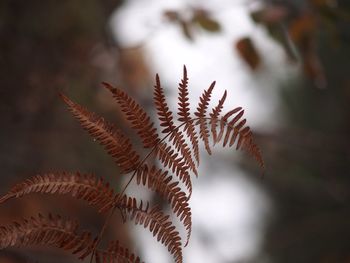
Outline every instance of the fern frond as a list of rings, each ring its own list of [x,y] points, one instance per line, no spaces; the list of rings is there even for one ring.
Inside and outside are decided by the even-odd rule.
[[[215,81],[214,81],[207,90],[205,90],[200,98],[200,100],[198,105],[197,110],[194,114],[199,118],[197,123],[199,123],[200,135],[200,139],[202,139],[205,145],[206,151],[207,149],[208,154],[211,154],[211,150],[209,144],[209,130],[207,126],[206,112],[210,101],[212,91],[215,85]]]
[[[234,114],[242,110],[242,108],[240,107],[238,107],[232,110],[231,110],[224,115],[220,120],[220,126],[219,128],[220,130],[215,142],[215,143],[219,143],[217,142],[221,141],[223,135],[225,131],[225,127],[228,122],[229,117],[230,117]]]
[[[186,66],[184,66],[183,71],[183,78],[182,78],[180,83],[179,84],[179,93],[178,100],[179,100],[178,104],[179,108],[178,109],[179,121],[184,122],[188,122],[190,119],[190,111],[189,104],[190,106],[188,95],[189,95],[188,90],[188,82],[187,71]]]
[[[10,191],[0,198],[0,203],[3,203],[12,198],[19,198],[25,195],[33,193],[50,194],[68,194],[77,199],[87,201],[89,205],[97,207],[100,213],[108,210],[113,206],[114,198],[114,191],[110,188],[108,183],[104,183],[102,179],[90,174],[70,173],[61,172],[63,173],[52,173],[41,175],[37,175],[25,180],[25,181],[17,184],[10,189]]]
[[[164,215],[162,211],[156,206],[150,209],[148,207],[148,203],[146,208],[143,207],[142,200],[138,206],[135,198],[123,196],[123,198],[119,199],[117,206],[122,209],[125,209],[125,213],[129,215],[130,220],[134,220],[136,225],[141,225],[145,228],[148,228],[153,235],[153,236],[157,238],[157,241],[162,243],[167,247],[169,252],[173,255],[176,263],[183,263],[182,252],[181,238],[170,220],[168,215]]]
[[[248,153],[254,157],[263,171],[264,173],[265,168],[264,159],[263,161],[262,155],[260,149],[256,144],[253,139],[252,133],[249,128],[250,127],[245,127],[248,128],[247,130],[243,129],[240,133],[241,135],[238,141],[237,145],[237,149],[239,149],[240,145],[243,145],[243,149],[245,149]]]
[[[171,135],[169,139],[169,140],[181,154],[186,164],[197,177],[198,175],[198,173],[195,162],[193,160],[192,156],[191,151],[188,145],[185,141],[184,136],[177,128]]]
[[[137,184],[141,184],[141,183],[157,193],[165,200],[171,205],[173,211],[183,224],[187,232],[187,239],[185,245],[187,245],[191,234],[192,228],[192,215],[191,211],[186,194],[182,191],[180,187],[178,182],[172,182],[172,176],[168,176],[168,172],[166,170],[165,172],[160,169],[157,169],[154,165],[150,168],[145,164],[137,175]]]
[[[189,172],[188,171],[188,167],[181,156],[179,158],[178,154],[173,150],[171,145],[169,146],[165,143],[163,142],[158,145],[155,150],[156,150],[156,154],[158,158],[164,166],[165,167],[167,167],[172,170],[172,172],[176,174],[179,178],[185,185],[187,188],[189,192],[189,196],[191,196],[192,192],[192,184]]]
[[[190,116],[189,99],[188,94],[188,83],[187,70],[185,66],[184,65],[183,72],[183,77],[180,83],[179,82],[178,107],[179,105],[178,111],[179,121],[186,124],[185,125],[184,130],[190,139],[194,153],[195,158],[198,164],[199,162],[199,151],[198,138],[196,134],[195,129],[193,122],[193,121]]]
[[[220,129],[219,133],[214,143],[220,142],[223,137],[223,144],[224,148],[228,143],[229,148],[237,142],[236,147],[236,151],[242,148],[248,152],[252,156],[253,156],[258,163],[260,167],[264,170],[265,167],[260,150],[253,140],[252,133],[248,126],[244,127],[246,123],[246,119],[241,120],[242,116],[243,116],[244,112],[240,106],[226,113],[219,121],[220,125],[219,129]],[[229,118],[236,113],[238,113],[233,119],[229,121]]]
[[[112,87],[109,83],[102,83],[113,95],[113,96],[117,101],[121,107],[122,112],[126,115],[127,120],[130,121],[132,128],[137,131],[137,132],[140,137],[145,148],[151,148],[155,146],[159,141],[158,135],[156,130],[153,126],[153,122],[151,122],[151,118],[149,116],[139,104],[125,92],[117,88]]]
[[[95,241],[95,240],[91,238],[91,233],[87,232],[78,233],[78,223],[75,221],[62,219],[60,216],[52,216],[51,213],[48,217],[42,216],[40,213],[38,217],[31,217],[30,219],[26,219],[20,222],[16,222],[7,226],[0,226],[0,249],[16,246],[45,245],[61,248],[79,256],[81,260],[91,254]]]
[[[244,138],[243,136],[239,136],[240,135],[242,135],[241,130],[241,128],[245,125],[246,121],[246,119],[244,119],[238,123],[235,128],[234,127],[233,133],[231,137],[229,145],[230,147],[235,143],[237,138],[238,138],[238,135],[241,140],[242,139]],[[240,142],[238,145],[237,143],[236,150],[238,150],[241,144]]]
[[[161,131],[164,133],[170,134],[169,141],[173,143],[176,149],[180,152],[184,159],[184,160],[191,170],[197,175],[198,175],[197,171],[196,166],[192,158],[191,151],[184,139],[182,134],[179,130],[174,124],[173,119],[173,113],[170,111],[166,101],[163,88],[161,87],[160,80],[158,74],[156,76],[156,84],[154,87],[154,100],[157,111],[159,122],[160,120],[160,126],[165,128]]]
[[[83,128],[88,131],[88,133],[100,143],[114,160],[117,165],[126,173],[127,173],[135,169],[138,165],[140,161],[140,157],[133,149],[132,145],[130,141],[127,137],[123,135],[121,131],[117,129],[102,118],[84,108],[78,104],[70,100],[69,98],[62,94],[60,94],[61,98],[67,105],[69,110],[80,123]]]
[[[214,145],[217,140],[217,132],[216,130],[219,116],[223,108],[223,106],[227,96],[227,92],[226,89],[222,97],[219,101],[217,105],[213,108],[211,114],[210,112],[211,126],[211,130],[213,138],[214,143]]]
[[[232,146],[232,145],[235,141],[235,139],[238,133],[238,124],[236,127],[235,125],[240,119],[243,115],[244,114],[244,110],[241,110],[230,122],[226,123],[226,133],[224,137],[223,143],[223,147],[225,147],[229,140],[230,139],[231,131],[234,131],[230,141],[231,141],[229,145]],[[241,125],[239,126],[241,126],[240,128],[243,126]],[[245,123],[245,120],[244,121]]]
[[[124,262],[131,263],[141,263],[141,261],[139,257],[132,253],[130,253],[128,249],[123,247],[119,245],[119,241],[110,241],[107,250],[96,250],[96,255],[95,253],[96,259],[96,263],[126,263]]]
[[[169,109],[168,105],[167,104],[163,89],[161,86],[159,76],[160,75],[156,74],[156,83],[154,87],[154,102],[157,110],[158,118],[160,122],[160,126],[165,128],[163,128],[162,132],[165,133],[169,133],[176,129],[176,126],[174,125],[172,113]]]

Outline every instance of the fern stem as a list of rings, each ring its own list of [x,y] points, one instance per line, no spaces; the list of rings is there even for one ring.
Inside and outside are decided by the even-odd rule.
[[[102,239],[105,231],[110,220],[110,219],[114,213],[118,203],[119,203],[119,199],[121,200],[126,190],[134,178],[138,170],[145,162],[151,155],[159,145],[175,132],[185,125],[189,123],[187,122],[183,122],[171,131],[165,135],[162,139],[155,144],[147,155],[146,155],[135,169],[132,175],[126,184],[121,192],[122,193],[116,193],[115,196],[116,201],[114,206],[111,208],[111,212],[108,215],[102,227],[96,242],[90,259],[90,263],[92,263],[93,258],[96,252],[96,249],[98,245]],[[214,120],[213,118],[209,117],[200,117],[202,118],[196,117],[198,118],[192,118],[188,121],[194,123],[195,127],[199,124],[195,122],[201,119],[212,121]],[[225,121],[224,124],[227,125],[229,124],[228,121]],[[190,198],[191,193],[187,199],[188,201]],[[218,121],[219,119],[220,118],[216,119]]]
[[[175,129],[170,132],[165,136],[155,145],[153,147],[147,155],[146,155],[135,169],[131,177],[126,184],[120,194],[118,193],[115,194],[115,198],[119,197],[118,198],[115,204],[111,209],[111,210],[106,219],[101,229],[97,239],[90,259],[90,263],[92,263],[94,256],[96,253],[97,246],[98,246],[102,239],[105,231],[110,220],[110,219],[114,213],[118,203],[119,203],[119,198],[121,199],[123,196],[126,190],[134,178],[138,170],[145,162],[158,146],[161,143],[173,133],[179,129],[187,123],[185,122],[176,127]],[[200,118],[195,118],[190,121],[194,122]],[[190,197],[189,195],[188,200]]]
[[[106,219],[100,231],[96,241],[94,245],[90,259],[90,261],[88,262],[92,263],[93,261],[93,259],[96,253],[97,248],[99,244],[102,239],[108,224],[110,220],[110,219],[114,213],[116,208],[116,206],[113,206],[112,210],[110,212],[106,218]]]
[[[123,189],[120,195],[120,196],[124,196],[123,195],[135,176],[138,170],[145,162],[158,146],[160,144],[167,138],[171,135],[176,131],[186,124],[188,123],[184,122],[178,126],[161,139],[156,145],[154,145],[150,152],[146,155],[135,169],[131,177]],[[190,121],[195,121],[199,119],[200,118],[195,118]]]

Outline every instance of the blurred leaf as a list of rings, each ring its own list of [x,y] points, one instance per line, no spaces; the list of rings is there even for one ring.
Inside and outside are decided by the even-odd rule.
[[[258,23],[269,24],[267,25],[279,23],[286,19],[288,15],[288,10],[286,7],[282,6],[272,6],[267,8],[253,12],[250,15],[254,22]]]
[[[258,10],[253,12],[252,13],[251,11],[250,16],[255,23],[259,23],[262,22],[261,16],[262,17],[263,10]]]
[[[171,22],[173,22],[179,25],[183,34],[187,39],[192,41],[193,39],[193,35],[190,28],[191,25],[190,22],[189,22],[183,18],[179,12],[174,10],[168,10],[163,13],[163,15]]]
[[[163,12],[163,16],[168,19],[168,21],[175,23],[180,26],[182,32],[185,38],[193,42],[194,38],[192,31],[192,27],[196,25],[200,26],[203,29],[209,32],[219,32],[221,29],[221,25],[217,21],[210,17],[209,13],[203,9],[192,9],[192,18],[185,17],[181,12],[173,10],[168,10]]]
[[[179,21],[179,15],[177,11],[171,10],[167,10],[163,12],[163,16],[167,18],[170,21]]]
[[[254,45],[252,40],[248,37],[244,37],[239,40],[236,44],[236,49],[243,60],[249,65],[252,70],[256,70],[259,65],[261,61],[260,55],[258,53]]]
[[[198,9],[194,11],[193,22],[196,23],[205,30],[209,32],[217,32],[221,31],[221,26],[219,22],[218,22],[214,19],[210,17],[209,13],[205,10],[201,9]]]
[[[192,41],[194,39],[190,27],[191,24],[188,22],[184,20],[180,20],[179,23],[181,27],[183,35],[187,38],[187,39]]]
[[[290,41],[287,30],[279,23],[280,24],[270,25],[266,26],[269,33],[271,37],[281,44],[288,57],[291,61],[295,62],[298,60],[296,52],[292,42]]]
[[[196,20],[201,27],[207,31],[212,32],[217,32],[221,31],[221,27],[220,24],[216,21],[212,19],[208,18],[203,18],[203,17]]]
[[[297,42],[295,43],[300,43],[305,38],[307,38],[310,34],[314,34],[317,27],[316,18],[311,14],[306,13],[292,21],[289,26],[289,33],[293,41]]]
[[[305,12],[305,13],[291,22],[289,27],[289,31],[291,38],[295,43],[298,47],[302,57],[303,61],[303,70],[305,75],[311,79],[312,79],[316,87],[321,88],[325,88],[327,85],[327,81],[324,72],[323,66],[319,58],[317,51],[317,47],[315,38],[317,33],[319,29],[319,24],[315,15]]]
[[[288,32],[287,32],[283,25],[289,14],[288,8],[281,6],[272,6],[270,7],[253,12],[250,15],[254,22],[263,24],[267,29],[271,37],[281,44],[285,51],[288,57],[292,61],[297,61],[297,57],[288,36]]]

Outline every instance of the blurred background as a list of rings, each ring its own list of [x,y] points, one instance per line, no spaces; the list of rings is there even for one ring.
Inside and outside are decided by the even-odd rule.
[[[346,0],[213,0],[209,1],[113,0],[39,1],[1,0],[0,5],[0,140],[1,194],[16,182],[33,175],[53,171],[77,171],[94,173],[110,180],[115,190],[122,188],[126,176],[120,176],[113,162],[100,146],[91,139],[66,110],[56,93],[61,92],[126,130],[128,125],[109,93],[100,86],[105,81],[121,87],[153,114],[152,92],[155,73],[159,73],[172,109],[176,111],[177,88],[184,64],[188,67],[191,102],[194,109],[201,93],[213,80],[217,81],[212,101],[213,105],[226,88],[228,95],[226,109],[242,106],[265,160],[266,170],[263,180],[258,165],[243,153],[217,147],[210,159],[203,150],[198,179],[193,180],[194,189],[191,201],[193,216],[193,234],[188,247],[184,248],[184,261],[193,263],[314,262],[350,262],[350,176],[350,120],[350,2]],[[97,234],[105,219],[83,203],[66,197],[31,195],[22,199],[12,200],[0,207],[0,224],[4,225],[17,219],[50,211],[81,220],[82,226]],[[120,239],[122,244],[131,248],[147,262],[158,263],[173,262],[165,248],[154,240],[147,230],[122,223],[116,213],[105,239]],[[79,262],[61,250],[37,248],[19,249],[14,248],[0,251],[0,261],[7,263],[34,262]]]

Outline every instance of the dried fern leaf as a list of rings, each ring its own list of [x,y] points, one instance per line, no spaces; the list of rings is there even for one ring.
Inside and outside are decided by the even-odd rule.
[[[191,170],[197,175],[198,175],[197,169],[192,157],[191,151],[184,139],[184,136],[174,124],[173,119],[173,113],[169,109],[166,100],[163,88],[161,87],[160,80],[158,74],[156,76],[156,84],[154,87],[154,100],[157,111],[158,118],[160,122],[160,126],[163,127],[162,133],[170,134],[169,141],[172,142],[176,149],[180,152],[184,159],[184,160]]]
[[[87,201],[89,205],[94,206],[101,212],[105,212],[113,206],[114,196],[114,191],[110,188],[108,183],[104,183],[103,179],[90,174],[80,174],[79,172],[73,173],[67,173],[63,172],[61,173],[50,173],[42,175],[37,175],[25,180],[25,181],[17,184],[10,189],[10,191],[0,198],[0,203],[6,202],[8,200],[14,198],[19,198],[25,195],[33,193],[50,194],[68,194],[77,199]]]
[[[155,238],[156,237],[158,242],[160,242],[166,246],[168,250],[173,256],[176,263],[183,263],[182,251],[181,238],[170,220],[168,215],[164,215],[160,208],[156,206],[150,209],[148,207],[144,208],[142,202],[142,200],[138,206],[135,198],[123,196],[123,198],[119,199],[117,206],[122,209],[125,209],[126,214],[129,216],[130,220],[134,220],[136,225],[142,225],[144,228],[148,228]]]
[[[89,232],[78,233],[78,223],[75,221],[62,219],[60,216],[54,216],[50,215],[46,217],[39,214],[39,216],[13,223],[7,226],[0,226],[0,249],[17,246],[46,245],[61,248],[74,254],[78,255],[81,260],[91,254],[95,241]]]
[[[179,105],[178,112],[178,116],[179,116],[178,120],[183,123],[185,123],[184,130],[189,138],[191,142],[194,153],[195,158],[198,164],[199,162],[199,152],[198,137],[197,137],[193,121],[191,117],[190,116],[189,100],[188,93],[189,95],[188,88],[188,83],[187,70],[185,66],[184,65],[183,72],[183,77],[180,83],[179,82],[178,107]]]
[[[242,108],[240,107],[234,108],[236,109],[231,110],[224,115],[220,120],[219,134],[218,135],[216,138],[215,143],[219,143],[217,142],[221,141],[223,135],[225,131],[225,127],[228,121],[229,117],[230,117],[234,114],[242,110]]]
[[[228,143],[229,147],[233,146],[235,142],[237,142],[236,147],[236,151],[242,148],[250,154],[258,163],[260,167],[264,170],[265,167],[259,147],[255,143],[252,136],[252,132],[248,126],[244,127],[246,123],[246,119],[241,120],[242,116],[243,116],[244,112],[241,107],[238,107],[226,113],[220,120],[220,125],[219,129],[220,129],[219,133],[215,141],[215,143],[219,142],[224,136],[223,143],[224,148]],[[228,120],[235,114],[232,120]]]
[[[215,85],[215,81],[214,81],[207,90],[205,90],[200,98],[199,104],[198,105],[197,110],[194,114],[198,117],[198,120],[197,125],[199,122],[200,135],[200,139],[202,139],[205,145],[206,151],[207,149],[208,154],[211,154],[211,150],[209,144],[209,130],[207,124],[206,113],[210,100],[212,91]]]
[[[165,172],[160,169],[157,169],[154,165],[150,168],[146,165],[144,165],[137,175],[137,184],[141,184],[141,183],[157,193],[165,200],[171,205],[173,211],[183,224],[187,232],[187,237],[186,241],[185,246],[187,245],[190,238],[191,233],[192,229],[192,215],[190,207],[188,203],[188,199],[185,193],[181,189],[178,182],[172,182],[172,176],[168,176],[168,172],[166,170]]]
[[[159,75],[157,73],[156,75],[156,83],[154,87],[154,102],[157,110],[158,118],[160,122],[160,126],[163,127],[162,133],[169,133],[176,129],[176,126],[174,125],[172,113],[169,109],[168,105],[167,104],[163,89],[160,83]]]
[[[98,140],[101,145],[103,145],[108,154],[112,157],[117,165],[126,173],[132,171],[139,165],[140,159],[139,155],[133,149],[132,145],[130,141],[127,137],[123,135],[121,131],[117,129],[102,118],[84,108],[78,104],[72,101],[67,97],[62,94],[60,94],[63,101],[67,104],[68,108],[81,125],[94,139]]]
[[[169,139],[169,140],[181,154],[186,164],[195,175],[198,176],[198,173],[195,162],[193,160],[191,151],[189,147],[184,138],[184,134],[179,131],[180,130],[175,130],[171,135]]]
[[[252,133],[250,130],[246,131],[245,132],[244,129],[240,132],[242,138],[240,138],[241,142],[239,141],[238,140],[239,144],[237,144],[237,149],[241,144],[243,148],[243,149],[247,151],[250,155],[254,157],[263,171],[265,170],[265,166],[260,149],[253,140]]]
[[[244,110],[241,110],[231,121],[226,124],[226,133],[224,137],[223,146],[224,148],[230,139],[231,131],[236,130],[237,130],[237,127],[235,125],[240,119],[243,115],[244,114]],[[234,132],[233,135],[235,134]]]
[[[246,151],[252,156],[253,156],[258,163],[260,167],[264,170],[265,168],[264,162],[259,148],[254,142],[250,129],[248,126],[242,129],[247,121],[244,119],[238,123],[235,128],[230,140],[229,146],[232,146],[237,140],[236,149],[237,151],[241,148]]]
[[[133,253],[130,253],[128,249],[123,247],[119,245],[119,241],[111,241],[108,246],[107,250],[96,250],[95,258],[96,262],[97,263],[126,263],[124,262],[131,263],[141,263],[141,259]]]
[[[109,83],[102,83],[109,90],[110,90],[114,97],[117,101],[121,107],[122,112],[126,115],[127,120],[130,121],[132,128],[137,131],[137,132],[140,137],[145,148],[151,148],[155,146],[159,141],[158,135],[156,130],[153,126],[153,122],[151,122],[151,118],[149,116],[139,104],[125,92],[117,88],[112,87]]]
[[[178,153],[175,152],[171,145],[168,146],[166,143],[162,142],[156,148],[156,155],[163,165],[165,167],[167,167],[172,170],[172,172],[176,174],[177,177],[184,183],[187,188],[189,192],[189,196],[191,196],[192,192],[192,184],[189,172],[188,173],[189,168],[183,160],[183,158],[178,156]]]
[[[237,140],[237,138],[244,139],[244,134],[241,134],[241,128],[245,125],[246,121],[246,119],[244,119],[241,121],[234,127],[232,136],[231,137],[229,144],[230,148]],[[240,147],[241,142],[240,144],[237,144],[236,149],[237,151]]]
[[[210,112],[211,126],[211,130],[213,138],[214,143],[214,145],[217,140],[217,133],[216,129],[217,127],[218,119],[223,108],[223,106],[227,96],[227,92],[226,89],[222,97],[219,101],[217,105],[213,108],[211,114]]]

